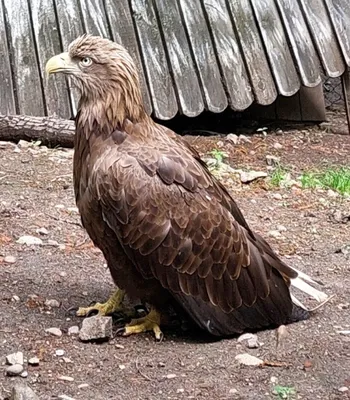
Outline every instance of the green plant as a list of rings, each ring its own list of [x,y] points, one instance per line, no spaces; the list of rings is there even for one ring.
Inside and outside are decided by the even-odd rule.
[[[285,399],[289,400],[293,399],[296,393],[296,391],[294,387],[292,387],[276,385],[273,390],[274,394],[275,394],[281,399]]]
[[[280,166],[277,166],[272,172],[270,177],[270,181],[271,185],[276,186],[281,186],[282,183],[286,178],[288,174],[288,170],[284,167]]]
[[[313,189],[318,187],[325,189],[331,189],[338,192],[342,194],[350,194],[350,168],[346,167],[337,167],[333,168],[329,168],[324,171],[308,171],[304,172],[300,178],[301,183],[303,188],[309,188]]]
[[[224,151],[217,149],[213,149],[209,154],[214,158],[215,158],[218,164],[220,164],[222,163],[224,158],[228,156],[227,155]]]

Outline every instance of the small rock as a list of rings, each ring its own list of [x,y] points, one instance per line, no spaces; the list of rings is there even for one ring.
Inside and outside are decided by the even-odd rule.
[[[328,197],[332,197],[333,198],[338,197],[338,193],[337,193],[334,191],[330,189],[327,191],[327,193]]]
[[[13,142],[4,141],[0,141],[0,149],[3,150],[8,149],[12,149],[16,147],[16,144],[12,143]]]
[[[238,392],[238,390],[234,388],[232,388],[229,390],[229,394],[237,394]]]
[[[338,390],[339,392],[344,393],[348,391],[350,389],[348,387],[344,386],[342,388],[341,386]]]
[[[23,352],[17,352],[6,356],[6,363],[10,365],[13,365],[18,364],[23,365],[24,363],[24,359]]]
[[[18,153],[22,152],[21,151],[20,148],[16,146],[13,151],[13,152]]]
[[[75,400],[75,399],[69,396],[62,394],[63,395],[58,395],[57,398],[63,400]]]
[[[72,382],[74,381],[74,378],[73,377],[65,376],[62,375],[58,377],[58,379],[63,381]]]
[[[165,363],[163,362],[159,362],[158,365],[158,367],[165,367]]]
[[[68,274],[64,271],[60,271],[62,272],[59,272],[59,275],[62,277],[66,277],[67,275]]]
[[[175,374],[168,374],[167,376],[166,374],[166,379],[173,379],[177,377],[177,375]]]
[[[126,347],[122,345],[117,343],[115,346],[115,347],[119,349],[123,349]]]
[[[80,340],[85,341],[107,340],[112,337],[112,317],[92,316],[94,317],[84,318],[81,329],[79,335]]]
[[[61,337],[62,335],[62,331],[58,328],[53,327],[53,328],[46,329],[45,332],[46,332],[54,336]]]
[[[61,306],[60,305],[59,301],[58,301],[54,299],[47,299],[44,304],[45,304],[45,306],[53,308],[57,308]]]
[[[23,371],[24,370],[23,365],[19,364],[13,364],[15,365],[10,365],[6,370],[6,374],[9,376],[16,376],[20,375]]]
[[[237,340],[238,343],[242,343],[240,342],[248,340],[250,339],[256,336],[257,335],[255,335],[251,333],[245,333],[241,335],[240,335]]]
[[[342,331],[338,331],[336,332],[342,335],[350,335],[350,330],[340,330]]]
[[[23,378],[27,378],[28,376],[28,371],[24,371],[19,375]]]
[[[59,247],[59,243],[57,241],[49,239],[47,242],[47,245],[50,246]]]
[[[245,354],[240,354],[235,357],[236,360],[241,364],[249,366],[257,366],[263,364],[263,360],[262,360],[247,353],[243,353]]]
[[[72,360],[71,359],[67,357],[64,357],[62,358],[65,363],[72,363]]]
[[[259,347],[259,344],[257,336],[254,337],[249,339],[248,339],[247,343],[247,347],[251,349],[254,349]]]
[[[124,370],[126,368],[125,365],[121,364],[119,365],[119,369]]]
[[[28,364],[34,366],[38,366],[40,361],[38,357],[33,357],[28,360]]]
[[[278,383],[278,378],[274,376],[273,375],[270,379],[270,382],[275,384]]]
[[[246,136],[241,134],[238,139],[239,143],[251,143],[251,140]]]
[[[26,385],[21,383],[22,384],[16,384],[13,388],[11,394],[10,400],[39,400],[39,398],[35,393],[30,387]]]
[[[68,328],[68,335],[71,336],[69,335],[74,335],[79,334],[79,326],[72,326]]]
[[[337,305],[337,308],[342,309],[340,310],[344,309],[348,309],[350,305],[350,303],[341,303]]]
[[[43,235],[48,235],[49,233],[47,229],[43,227],[38,229],[37,228],[36,233]]]
[[[279,230],[272,230],[268,232],[267,235],[274,238],[278,238],[282,235],[281,234]]]
[[[89,384],[85,383],[78,385],[78,389],[81,389],[89,387]]]
[[[245,172],[247,171],[242,171],[240,175],[241,182],[244,183],[249,183],[257,179],[267,177],[267,173],[266,172],[258,171],[253,171]]]
[[[281,194],[279,193],[274,193],[273,195],[272,193],[272,198],[278,200],[282,200],[283,198]]]
[[[283,130],[281,129],[277,129],[275,132],[275,134],[279,136],[282,135],[283,135]]]
[[[238,144],[239,139],[237,135],[232,133],[231,133],[226,136],[226,140],[227,140],[234,144],[234,145]]]
[[[287,231],[287,228],[285,226],[281,225],[277,225],[277,227],[276,227],[279,232],[283,232]]]
[[[26,244],[27,246],[34,245],[42,245],[43,243],[41,239],[33,236],[21,236],[16,242],[16,243],[21,244]]]
[[[27,141],[21,139],[21,141],[20,139],[17,145],[22,148],[27,148],[31,146],[31,143]]]
[[[13,295],[12,298],[13,301],[19,302],[20,300],[19,296],[15,295]]]
[[[277,143],[274,143],[273,147],[278,150],[282,149],[283,147],[280,143],[276,142]]]
[[[184,389],[183,388],[178,388],[176,391],[176,393],[180,394],[178,393],[184,393]]]
[[[275,156],[271,155],[266,155],[266,162],[268,166],[278,166],[280,163],[280,157]]]
[[[10,256],[5,256],[3,260],[4,262],[8,264],[12,264],[16,263],[17,260],[16,257],[12,256],[8,255]]]
[[[65,353],[65,351],[61,349],[59,349],[55,351],[56,356],[63,356]]]

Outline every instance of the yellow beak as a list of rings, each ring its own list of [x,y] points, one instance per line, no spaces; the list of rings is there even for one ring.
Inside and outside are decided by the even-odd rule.
[[[71,73],[77,69],[77,66],[72,60],[67,52],[64,52],[49,59],[47,63],[45,68],[47,75],[48,75],[60,72]]]

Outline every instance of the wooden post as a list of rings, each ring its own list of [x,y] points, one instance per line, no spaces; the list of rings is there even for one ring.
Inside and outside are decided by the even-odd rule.
[[[349,134],[350,136],[350,69],[348,68],[347,68],[341,78],[342,82],[342,83],[344,98],[345,105],[347,117],[348,126]]]

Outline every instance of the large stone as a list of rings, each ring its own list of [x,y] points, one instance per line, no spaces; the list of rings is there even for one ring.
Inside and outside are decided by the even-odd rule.
[[[13,387],[11,395],[10,400],[40,400],[38,396],[35,393],[30,387],[26,385],[21,383],[22,384],[17,384]]]
[[[98,341],[107,340],[112,337],[112,317],[92,316],[94,317],[84,318],[81,329],[79,335],[80,340],[85,341]]]
[[[6,363],[10,365],[18,364],[23,365],[24,363],[24,357],[22,352],[17,352],[6,356]]]

